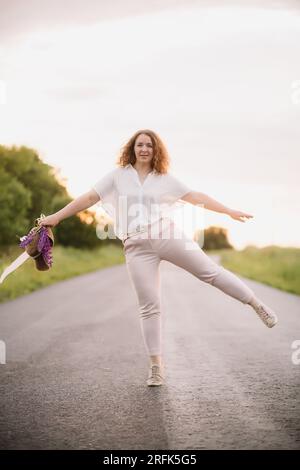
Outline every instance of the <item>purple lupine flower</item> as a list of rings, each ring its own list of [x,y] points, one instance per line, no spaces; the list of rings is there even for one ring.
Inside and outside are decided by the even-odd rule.
[[[25,236],[20,238],[21,241],[19,245],[21,248],[25,248],[28,244],[32,242],[35,232],[35,230],[33,229]]]
[[[47,230],[43,225],[39,231],[40,236],[39,237],[37,248],[39,252],[42,252],[44,246],[48,237],[47,232]]]
[[[47,234],[47,230],[45,227],[45,230],[46,234],[44,243],[41,251],[43,256],[44,260],[49,267],[51,267],[53,263],[52,254],[52,245],[50,241],[50,239]]]

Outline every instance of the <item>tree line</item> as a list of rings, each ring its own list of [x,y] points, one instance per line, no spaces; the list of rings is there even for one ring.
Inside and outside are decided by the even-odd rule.
[[[24,146],[16,146],[8,147],[0,145],[0,245],[4,246],[18,244],[18,237],[26,235],[33,226],[36,219],[42,213],[47,215],[58,211],[72,200],[59,176],[58,170],[43,162],[35,150]],[[76,247],[98,247],[100,242],[96,235],[96,224],[95,216],[86,210],[79,214],[64,220],[64,222],[55,227],[55,243]]]

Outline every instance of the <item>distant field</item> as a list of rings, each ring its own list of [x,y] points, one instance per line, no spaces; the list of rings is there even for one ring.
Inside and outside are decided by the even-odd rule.
[[[121,246],[110,245],[106,245],[93,250],[85,250],[68,247],[56,246],[53,251],[53,256],[54,262],[52,267],[49,271],[41,272],[36,270],[33,260],[29,259],[20,267],[8,276],[0,286],[0,302],[13,299],[21,295],[23,295],[50,284],[75,276],[107,267],[112,265],[124,263],[124,256]],[[11,247],[0,254],[0,272],[24,251],[17,247]]]
[[[300,295],[300,248],[285,248],[274,246],[270,246],[265,248],[248,247],[242,251],[228,250],[221,250],[217,252],[221,257],[221,264],[226,268],[242,275],[246,277],[269,285],[286,291]]]

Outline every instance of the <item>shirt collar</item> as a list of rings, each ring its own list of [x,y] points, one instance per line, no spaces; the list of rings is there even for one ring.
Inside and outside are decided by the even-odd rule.
[[[135,171],[137,171],[130,162],[126,167],[127,168],[129,168]],[[147,174],[154,174],[155,170],[153,169],[152,171]]]

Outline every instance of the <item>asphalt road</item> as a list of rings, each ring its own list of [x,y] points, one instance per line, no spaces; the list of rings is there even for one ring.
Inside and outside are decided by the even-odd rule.
[[[124,264],[68,280],[0,305],[0,339],[6,343],[6,364],[0,365],[0,449],[300,449],[300,364],[293,364],[292,354],[300,359],[300,353],[292,349],[292,343],[300,338],[300,297],[246,280],[261,298],[276,310],[280,321],[274,329],[267,329],[251,309],[167,262],[161,263],[164,353],[166,384],[161,387],[146,387],[148,361],[144,348],[137,311],[137,303]]]

